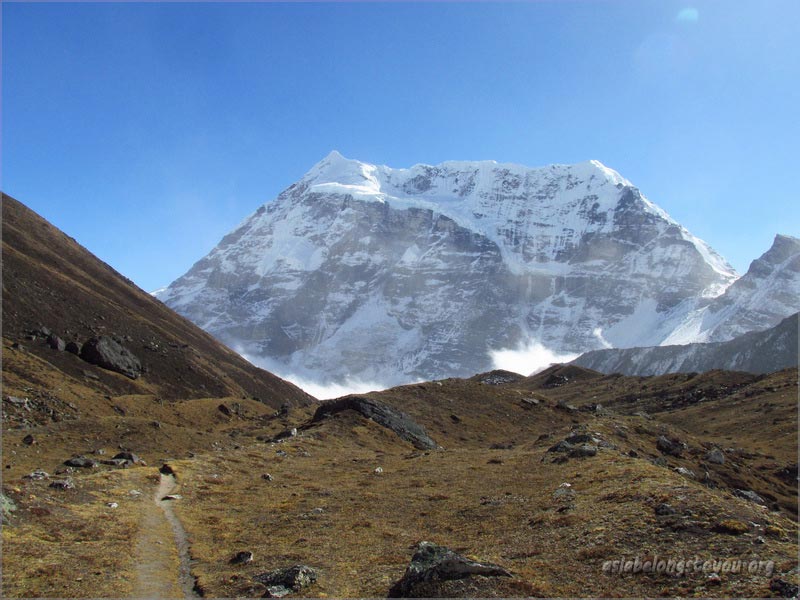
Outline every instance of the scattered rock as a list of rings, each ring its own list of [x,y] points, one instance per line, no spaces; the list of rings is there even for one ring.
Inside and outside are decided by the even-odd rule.
[[[217,408],[219,412],[226,416],[231,417],[233,413],[232,412],[225,404],[219,404]]]
[[[789,598],[797,598],[800,591],[798,586],[785,581],[779,578],[773,578],[770,582],[770,592],[777,593],[780,597]]]
[[[502,567],[491,563],[483,563],[471,560],[445,547],[428,542],[420,542],[416,547],[413,557],[402,578],[395,583],[389,591],[388,597],[405,597],[434,596],[432,586],[443,581],[461,579],[473,576],[496,577],[496,576],[511,577],[511,573]]]
[[[119,507],[117,506],[119,506],[117,502],[109,502],[105,505],[109,508],[114,509]]]
[[[297,428],[290,428],[292,429],[287,429],[280,432],[271,440],[274,442],[276,442],[298,436],[298,432]]]
[[[706,461],[712,464],[723,465],[725,462],[725,458],[724,454],[719,448],[714,448],[708,452],[705,457]]]
[[[676,467],[675,470],[678,473],[684,476],[691,478],[695,478],[695,473],[689,469],[684,467]]]
[[[53,334],[47,337],[47,345],[51,348],[58,351],[64,351],[66,347],[66,344],[63,339]]]
[[[22,443],[29,446],[35,444],[36,442],[35,438],[31,434],[27,434],[22,440]]]
[[[138,358],[114,339],[107,335],[89,339],[82,347],[80,357],[87,362],[98,366],[102,368],[120,373],[132,379],[137,379],[142,372],[142,365]]]
[[[182,499],[182,496],[178,494],[170,494],[163,496],[160,501],[173,501]]]
[[[382,474],[383,472],[383,468],[379,466],[380,467],[376,467],[373,472],[376,474]]]
[[[68,478],[61,480],[55,480],[50,483],[49,487],[51,488],[67,490],[70,489],[74,489],[75,486],[72,480]]]
[[[239,564],[246,564],[253,561],[253,553],[250,551],[239,551],[230,559],[229,563],[234,565]]]
[[[566,401],[562,400],[557,403],[556,408],[560,410],[563,410],[569,412],[577,412],[578,410],[575,406],[568,404]]]
[[[438,444],[428,435],[424,428],[418,424],[408,415],[385,404],[368,398],[356,396],[349,396],[340,399],[322,402],[314,414],[312,422],[316,422],[345,410],[352,410],[373,421],[395,432],[398,436],[407,441],[419,449],[435,449],[439,448]]]
[[[684,447],[682,443],[675,439],[669,439],[664,436],[660,436],[657,441],[656,444],[657,449],[663,453],[677,457],[680,457]]]
[[[548,448],[547,452],[570,452],[575,447],[564,439],[556,444]]]
[[[65,350],[68,352],[76,355],[80,355],[82,347],[82,345],[74,341],[69,341],[71,342],[66,343]]]
[[[585,433],[576,433],[571,435],[564,439],[564,441],[570,444],[575,445],[583,443],[597,443],[598,440],[589,434]]]
[[[28,474],[23,477],[24,479],[35,480],[43,480],[49,478],[49,474],[43,470],[37,469],[32,472]]]
[[[760,496],[751,490],[734,489],[734,494],[739,497],[753,502],[763,506],[767,506],[767,502]]]
[[[139,464],[143,462],[140,457],[135,454],[127,451],[123,451],[116,454],[113,458],[113,460],[124,460],[128,461],[133,464]]]
[[[274,479],[272,475],[268,473],[264,473],[266,474],[262,474],[261,477],[264,480],[269,481],[273,481],[273,479]]]
[[[659,516],[665,516],[672,515],[676,514],[676,510],[670,505],[666,503],[659,503],[655,508],[655,514]]]
[[[71,458],[63,462],[63,464],[69,467],[84,468],[93,468],[98,466],[98,462],[94,460],[81,455],[76,457]]]
[[[579,458],[595,456],[598,450],[597,446],[590,444],[581,444],[580,446],[573,448],[569,453],[570,458]]]
[[[317,573],[314,568],[304,565],[295,565],[290,567],[275,570],[255,576],[254,580],[266,586],[267,590],[264,597],[282,597],[292,592],[295,592],[316,582],[317,578]]]

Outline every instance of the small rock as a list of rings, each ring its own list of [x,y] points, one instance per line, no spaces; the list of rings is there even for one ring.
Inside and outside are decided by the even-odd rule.
[[[680,456],[684,448],[683,444],[676,440],[671,440],[664,436],[660,436],[657,441],[656,444],[657,449],[663,453],[666,454],[678,457]]]
[[[278,569],[255,576],[253,579],[267,587],[267,595],[264,597],[281,597],[293,591],[295,592],[317,581],[317,573],[314,568],[304,565],[295,565],[290,567]]]
[[[70,353],[77,355],[79,355],[81,351],[82,346],[75,341],[71,341],[66,343],[65,350]]]
[[[106,503],[106,506],[112,509],[118,508],[118,506],[119,506],[117,502],[110,502]]]
[[[63,464],[69,467],[86,468],[92,468],[97,467],[98,463],[94,460],[81,455],[70,459],[66,460]]]
[[[25,476],[24,475],[23,479],[38,480],[43,480],[49,478],[49,474],[43,470],[38,469]]]
[[[47,340],[47,343],[50,348],[59,351],[64,351],[66,347],[64,340],[59,337],[54,335],[50,335]]]
[[[63,480],[56,480],[50,483],[49,487],[51,488],[68,490],[66,489],[74,489],[74,482],[68,478]]]
[[[800,591],[798,585],[795,585],[776,577],[770,581],[770,591],[776,593],[785,598],[797,598]]]
[[[35,438],[31,434],[27,434],[22,440],[22,443],[29,446],[35,444],[36,442]]]
[[[595,456],[597,453],[597,446],[590,444],[581,444],[581,445],[573,449],[569,452],[569,456],[573,458],[579,458]]]
[[[168,464],[164,463],[159,470],[160,473],[164,475],[174,475],[175,473],[174,469]]]
[[[705,459],[708,462],[713,464],[722,465],[725,463],[725,458],[724,454],[719,448],[714,448],[706,454]]]
[[[753,502],[760,505],[765,506],[767,505],[767,502],[760,496],[751,490],[734,489],[734,494],[739,497]]]
[[[678,473],[684,476],[692,478],[696,478],[694,472],[687,468],[683,467],[676,467],[675,470]]]
[[[182,496],[178,494],[170,494],[163,496],[160,501],[171,501],[178,500],[182,499]]]
[[[676,514],[676,510],[670,505],[666,503],[661,503],[655,507],[655,514],[659,516],[663,516],[672,515]]]
[[[596,441],[591,435],[584,433],[576,433],[578,434],[573,434],[564,439],[564,441],[572,445],[575,445],[585,443],[596,443],[597,439]]]
[[[229,561],[230,564],[246,564],[253,561],[253,553],[250,551],[240,551],[235,554]]]
[[[717,586],[721,585],[722,582],[720,576],[716,573],[713,573],[709,574],[706,581],[708,585],[712,585]]]
[[[134,464],[138,464],[142,462],[140,458],[136,454],[127,451],[123,451],[116,454],[113,458],[115,460],[120,460],[120,459],[128,461]]]
[[[383,468],[379,466],[380,467],[375,468],[374,471],[375,474],[382,474],[383,472]]]
[[[134,489],[129,492],[129,495],[133,497],[138,497],[142,495],[142,493],[140,490]]]
[[[762,536],[757,536],[754,540],[753,544],[762,545],[766,543],[764,537]]]
[[[261,477],[264,480],[269,481],[273,481],[273,479],[274,479],[272,475],[268,473],[264,473],[266,474],[262,474]]]
[[[220,404],[217,408],[219,412],[220,412],[224,415],[229,417],[232,416],[232,411],[224,404]]]
[[[548,448],[547,452],[570,452],[574,447],[573,445],[565,440],[562,440],[557,443],[549,448]]]

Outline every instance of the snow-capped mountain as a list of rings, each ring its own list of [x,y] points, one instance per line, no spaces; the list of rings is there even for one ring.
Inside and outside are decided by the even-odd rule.
[[[449,162],[396,169],[349,160],[333,151],[297,182],[252,214],[191,269],[157,297],[260,365],[329,383],[355,378],[387,384],[452,376],[466,376],[492,368],[489,351],[523,346],[533,341],[560,353],[578,353],[597,348],[660,344],[738,278],[725,260],[642,195],[629,181],[597,161],[535,168],[492,162]]]

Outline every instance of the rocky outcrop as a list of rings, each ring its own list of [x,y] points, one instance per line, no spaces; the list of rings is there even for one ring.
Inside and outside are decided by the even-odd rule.
[[[139,377],[142,372],[142,365],[138,358],[118,342],[109,336],[101,336],[89,340],[83,345],[79,356],[85,361],[102,368],[120,373],[132,379]]]
[[[418,424],[408,415],[383,403],[368,398],[356,396],[348,396],[340,399],[323,402],[317,409],[312,419],[312,423],[319,421],[346,410],[352,410],[382,426],[388,428],[404,440],[410,443],[419,449],[435,449],[439,447],[422,426]]]

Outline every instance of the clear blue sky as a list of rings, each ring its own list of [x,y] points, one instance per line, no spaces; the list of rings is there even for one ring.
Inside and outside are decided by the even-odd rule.
[[[800,236],[800,202],[798,196],[800,125],[800,3],[796,0],[686,2],[598,0],[518,3],[152,4],[2,4],[2,188],[47,218],[148,291],[166,285],[184,272],[255,208],[273,198],[333,148],[352,158],[399,167],[457,159],[492,159],[535,166],[598,159],[632,181],[652,200],[724,255],[741,272],[769,246],[776,232]]]

